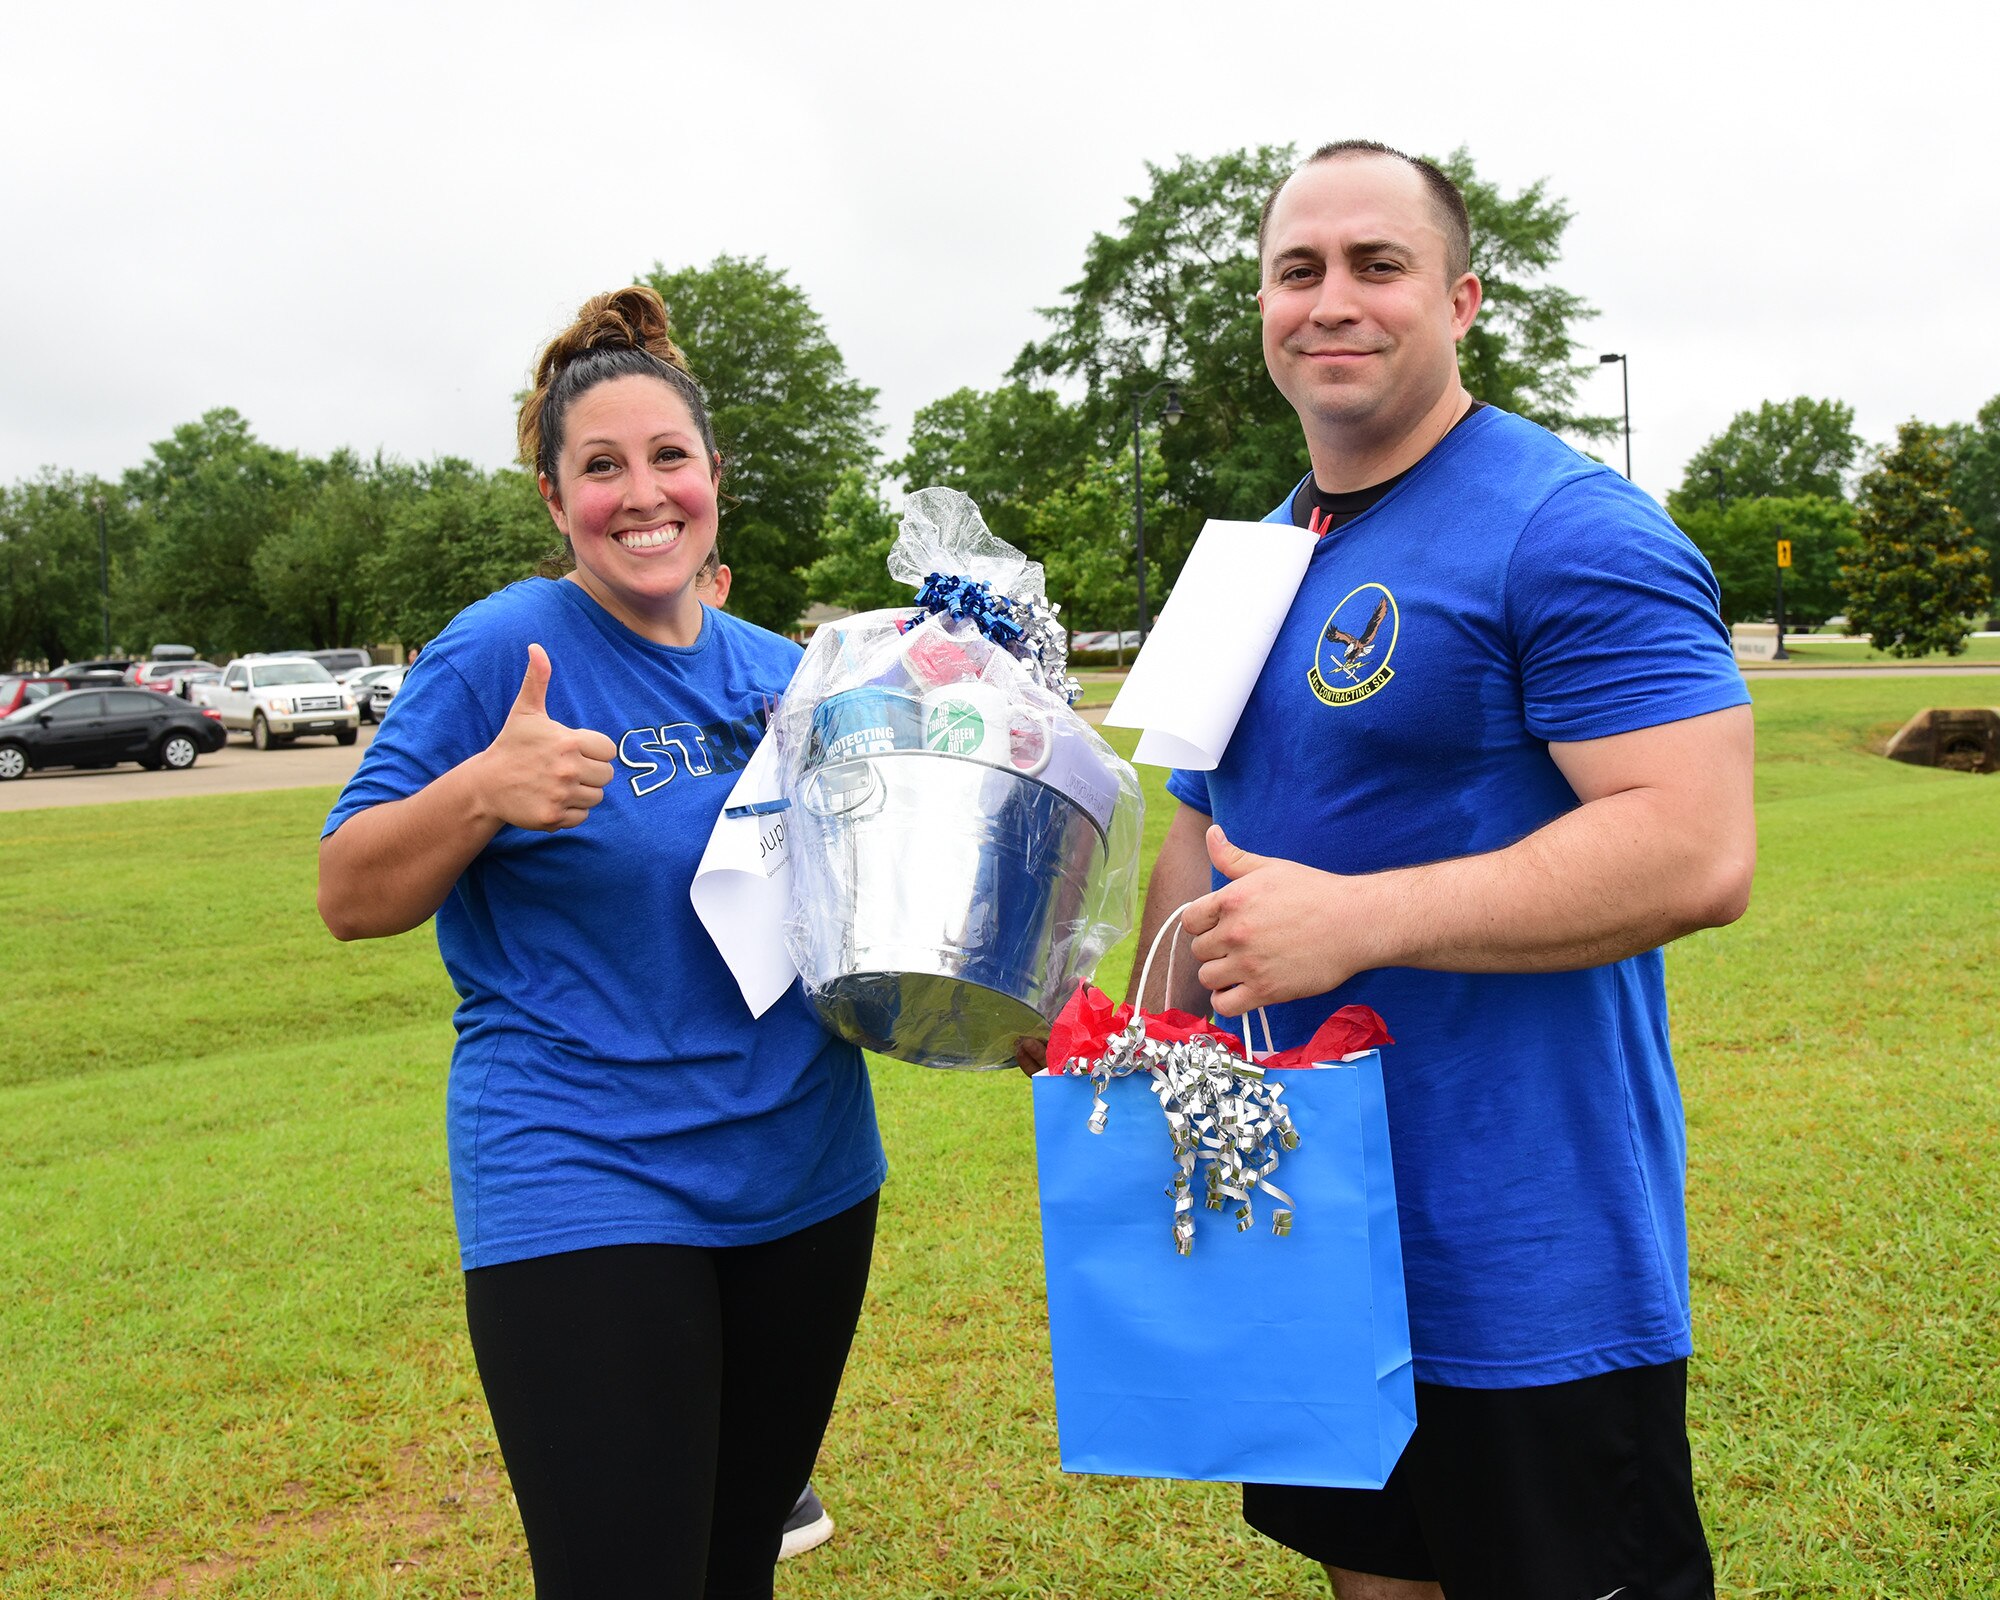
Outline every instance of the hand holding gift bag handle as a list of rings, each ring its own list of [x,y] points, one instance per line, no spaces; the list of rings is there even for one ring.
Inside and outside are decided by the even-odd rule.
[[[1151,971],[1163,941],[1167,940],[1189,908],[1201,903],[1202,897],[1177,907],[1163,921],[1148,950],[1135,994],[1142,996],[1148,993]],[[1016,1060],[1022,1071],[1031,1078],[1048,1066],[1048,1040],[1024,1037],[1016,1043]],[[1263,1008],[1258,1006],[1256,1013],[1263,1029],[1266,1056],[1275,1053],[1268,1017]],[[1172,996],[1176,953],[1176,946],[1169,943],[1164,993]],[[1249,1029],[1246,1023],[1242,1036],[1244,1055],[1249,1060],[1259,1059],[1252,1049]],[[1182,1016],[1189,1014],[1170,1011],[1163,1015]]]
[[[1142,996],[1147,993],[1154,960],[1162,944],[1182,921],[1188,911],[1210,897],[1204,896],[1179,906],[1164,919],[1147,953],[1136,994]],[[1254,1008],[1264,1036],[1264,1057],[1276,1054],[1266,1010],[1261,1005]],[[1177,941],[1169,941],[1163,994],[1170,997],[1174,992],[1173,983]],[[1254,1061],[1260,1059],[1253,1051],[1248,1022],[1243,1024],[1242,1041],[1245,1058]]]
[[[1233,844],[1220,825],[1210,824],[1204,838],[1210,863],[1228,882],[1190,903],[1185,928],[1215,1015],[1234,1018],[1261,1006],[1330,992],[1380,961],[1363,943],[1371,928],[1338,915],[1343,898],[1341,877],[1285,858],[1256,855]]]

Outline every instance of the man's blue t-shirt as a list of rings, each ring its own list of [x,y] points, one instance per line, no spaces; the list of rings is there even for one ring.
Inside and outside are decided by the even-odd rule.
[[[1169,792],[1221,824],[1237,847],[1344,874],[1371,873],[1504,848],[1579,804],[1547,745],[1603,738],[1747,703],[1706,562],[1652,500],[1525,419],[1488,407],[1468,417],[1375,506],[1323,537],[1222,761],[1212,773],[1174,772]],[[1669,1050],[1661,952],[1581,971],[1517,976],[1375,969],[1325,995],[1271,1008],[1279,1046],[1299,1043],[1335,1007],[1359,1001],[1380,1011],[1397,1040],[1384,1062],[1416,1373],[1420,1381],[1471,1387],[1524,1387],[1672,1360],[1690,1353],[1683,1113]],[[1289,521],[1290,498],[1267,521]]]
[[[865,1066],[855,1047],[828,1037],[798,988],[755,1020],[690,903],[689,885],[718,813],[801,655],[797,645],[706,606],[697,643],[682,649],[657,645],[623,627],[573,582],[535,579],[515,584],[464,611],[420,655],[325,825],[329,834],[359,810],[409,795],[493,742],[519,691],[530,642],[542,643],[553,665],[546,710],[559,723],[602,731],[617,744],[612,784],[580,827],[548,834],[504,826],[463,874],[435,918],[441,954],[460,997],[447,1101],[452,1185],[463,1262],[467,1269],[588,1247],[641,1243],[728,1245],[766,1242],[834,1215],[879,1189],[886,1173]]]

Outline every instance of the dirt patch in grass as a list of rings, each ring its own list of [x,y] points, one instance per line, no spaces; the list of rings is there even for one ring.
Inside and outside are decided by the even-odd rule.
[[[512,1499],[498,1459],[476,1459],[456,1480],[445,1484],[426,1474],[426,1451],[413,1443],[396,1452],[396,1482],[361,1499],[314,1504],[312,1485],[288,1481],[280,1491],[288,1502],[249,1522],[221,1548],[181,1560],[162,1573],[159,1534],[128,1545],[106,1531],[48,1545],[31,1559],[35,1568],[46,1569],[89,1552],[107,1587],[102,1590],[160,1600],[209,1594],[245,1573],[297,1551],[338,1546],[376,1552],[373,1564],[395,1579],[420,1574],[444,1542],[457,1537],[468,1520],[482,1519]]]

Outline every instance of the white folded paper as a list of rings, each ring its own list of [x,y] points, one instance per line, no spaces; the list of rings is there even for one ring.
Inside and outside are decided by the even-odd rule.
[[[1301,583],[1318,538],[1310,531],[1287,524],[1207,521],[1166,603],[1104,722],[1143,730],[1133,759],[1143,763],[1208,771],[1219,763]]]
[[[790,905],[791,875],[776,747],[768,733],[736,780],[705,849],[691,888],[692,905],[733,975],[753,1016],[762,1016],[795,982],[799,974],[786,949],[782,930]]]

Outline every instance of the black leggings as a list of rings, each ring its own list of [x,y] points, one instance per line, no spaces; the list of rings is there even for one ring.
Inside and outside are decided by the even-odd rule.
[[[538,1600],[617,1600],[638,1595],[673,1600],[769,1600],[783,1522],[812,1471],[865,1294],[878,1200],[872,1196],[833,1218],[769,1243],[728,1248],[646,1245],[589,1249],[466,1272],[468,1322],[476,1360],[527,1536]]]

